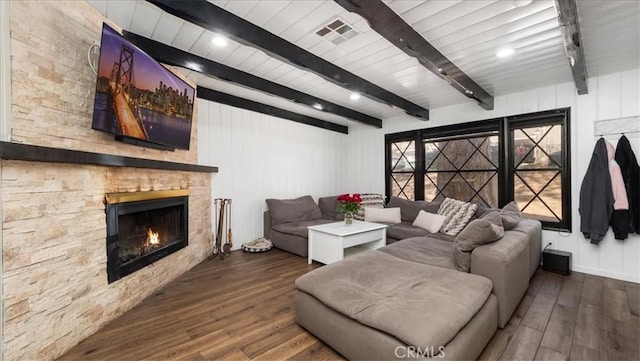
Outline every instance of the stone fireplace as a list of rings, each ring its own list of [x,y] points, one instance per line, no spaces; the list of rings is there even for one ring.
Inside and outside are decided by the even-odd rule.
[[[11,97],[10,142],[0,142],[0,198],[2,212],[3,352],[4,360],[54,360],[75,345],[208,257],[211,252],[211,207],[212,175],[217,168],[198,165],[198,122],[194,120],[189,150],[163,151],[114,142],[113,136],[91,129],[93,103],[96,78],[87,63],[87,50],[100,35],[104,17],[87,2],[67,1],[10,1],[11,71]],[[128,194],[188,189],[188,200],[178,218],[183,223],[172,230],[152,225],[153,233],[170,232],[189,244],[167,257],[155,259],[168,248],[159,246],[148,260],[151,264],[110,283],[106,249],[107,228],[105,195],[117,193]],[[117,229],[137,227],[125,225],[132,220],[123,219]],[[119,257],[120,266],[136,263]],[[197,119],[197,101],[193,113]],[[155,247],[150,245],[143,253]]]
[[[187,246],[188,242],[188,190],[169,190],[165,191],[131,192],[106,194],[105,199],[106,206],[107,240],[106,244],[107,260],[107,274],[109,284],[134,272]]]

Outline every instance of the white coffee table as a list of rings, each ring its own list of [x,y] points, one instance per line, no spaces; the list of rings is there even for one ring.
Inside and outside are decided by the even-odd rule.
[[[338,222],[308,227],[308,263],[311,264],[313,260],[328,264],[341,260],[347,255],[358,251],[376,249],[386,245],[386,231],[387,225],[354,220],[352,226],[347,226],[342,222]]]

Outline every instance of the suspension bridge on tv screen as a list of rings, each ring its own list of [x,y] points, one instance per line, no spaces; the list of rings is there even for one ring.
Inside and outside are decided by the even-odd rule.
[[[134,81],[134,49],[122,44],[119,61],[114,63],[111,74],[110,81],[110,86],[113,97],[113,104],[116,116],[117,126],[119,132],[124,135],[140,139],[149,139],[142,124],[142,119],[133,112],[137,107],[132,108],[131,88]]]

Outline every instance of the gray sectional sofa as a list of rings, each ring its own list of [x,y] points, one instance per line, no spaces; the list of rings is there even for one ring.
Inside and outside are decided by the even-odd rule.
[[[308,232],[307,227],[322,224],[335,222],[343,219],[343,215],[337,211],[337,196],[331,197],[324,197],[319,199],[319,205],[315,203],[312,197],[307,195],[299,198],[283,200],[279,199],[266,199],[268,210],[264,212],[263,218],[263,222],[264,237],[270,239],[275,247],[303,257],[308,257]]]
[[[523,219],[503,231],[497,241],[478,245],[465,255],[470,256],[469,274],[456,270],[457,237],[473,238],[475,230],[470,230],[471,223],[456,237],[438,233],[430,233],[411,224],[420,210],[436,213],[440,205],[432,202],[408,201],[392,198],[386,207],[401,207],[402,223],[388,225],[388,245],[312,271],[297,280],[296,319],[299,324],[317,336],[349,359],[400,359],[408,348],[422,350],[425,356],[437,355],[445,359],[476,359],[499,326],[504,327],[524,295],[532,277],[539,264],[541,252],[541,225],[538,221]],[[484,218],[499,218],[500,211],[481,208],[476,211],[474,227],[480,224],[489,224]],[[330,222],[337,219],[322,218],[322,212],[318,220]]]
[[[320,197],[317,205],[311,196],[307,195],[294,199],[266,199],[268,210],[263,213],[263,225],[264,237],[270,239],[275,247],[304,257],[308,257],[308,234],[307,227],[344,220],[344,216],[338,208],[337,196]],[[379,204],[381,208],[384,203],[382,194],[362,194],[368,203],[373,198],[379,199]]]

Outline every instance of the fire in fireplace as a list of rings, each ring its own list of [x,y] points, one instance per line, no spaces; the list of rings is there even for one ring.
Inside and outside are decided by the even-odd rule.
[[[171,190],[169,191],[156,191],[106,194],[107,229],[107,265],[108,283],[113,282],[146,266],[188,245],[188,190]]]

